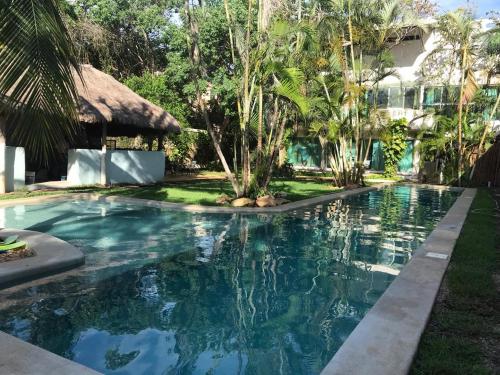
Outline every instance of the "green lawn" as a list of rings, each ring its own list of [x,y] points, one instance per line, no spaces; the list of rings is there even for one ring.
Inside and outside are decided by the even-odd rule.
[[[387,177],[382,174],[372,173],[365,175],[365,180],[378,180],[397,181],[401,181],[405,179],[403,177],[398,175],[396,176],[391,177]]]
[[[18,192],[0,195],[0,199],[9,199],[33,197],[43,195],[69,193],[91,192],[100,193],[106,195],[117,195],[164,201],[189,204],[216,205],[216,199],[222,194],[233,195],[230,183],[224,180],[200,180],[194,181],[169,183],[140,187],[126,186],[106,188],[90,187],[67,189],[63,191],[50,191]],[[334,188],[329,182],[309,181],[283,180],[276,180],[271,183],[270,191],[275,192],[279,191],[287,193],[287,199],[294,201],[309,198],[334,192],[340,189]]]
[[[422,339],[411,373],[420,374],[495,374],[494,366],[499,366],[500,331],[499,329],[500,313],[498,302],[498,293],[492,276],[500,263],[499,251],[495,247],[497,223],[492,197],[487,190],[479,190],[467,218],[457,243],[437,301],[435,305],[428,325]],[[497,358],[495,364],[493,358]]]

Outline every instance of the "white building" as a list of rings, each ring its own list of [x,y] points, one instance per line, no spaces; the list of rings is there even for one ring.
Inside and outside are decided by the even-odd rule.
[[[415,147],[417,142],[414,138],[417,132],[424,127],[431,127],[433,123],[433,113],[441,112],[450,109],[455,110],[457,106],[460,81],[461,77],[458,67],[448,63],[450,54],[449,50],[437,50],[441,44],[441,37],[436,27],[436,20],[424,20],[425,29],[415,27],[404,36],[401,41],[391,48],[394,64],[393,70],[395,74],[386,77],[378,83],[377,106],[381,111],[387,112],[392,119],[406,118],[409,122],[410,132],[406,154],[400,164],[400,172],[413,174],[418,172],[419,159]],[[317,143],[299,139],[288,150],[289,161],[299,167],[321,167],[321,152]],[[486,61],[479,60],[476,67],[475,79],[488,95],[495,97],[499,94],[500,76],[488,77]],[[375,170],[383,170],[383,158],[379,140],[374,140],[372,147],[370,169]],[[478,30],[486,30],[493,26],[489,20],[483,19],[477,21]],[[500,128],[500,111],[497,111],[494,121],[494,127]],[[368,91],[368,99],[374,100],[372,92]],[[449,97],[455,97],[456,101],[450,101]],[[365,56],[365,62],[370,62]]]

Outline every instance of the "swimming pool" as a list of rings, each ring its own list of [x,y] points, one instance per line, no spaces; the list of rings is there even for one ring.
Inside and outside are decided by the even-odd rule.
[[[411,186],[399,186],[370,192],[285,214],[197,214],[129,205],[80,201],[0,208],[0,225],[47,232],[81,247],[87,258],[85,266],[74,271],[1,292],[0,329],[53,352],[102,372],[113,374],[206,374],[318,374],[350,333],[405,265],[412,253],[436,225],[456,199],[459,193]]]

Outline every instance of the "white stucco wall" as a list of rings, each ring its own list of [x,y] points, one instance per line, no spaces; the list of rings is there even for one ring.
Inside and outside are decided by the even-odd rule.
[[[25,184],[25,153],[24,148],[7,146],[0,144],[0,174],[4,173],[5,179],[5,191],[10,192],[24,188]]]
[[[107,151],[108,162],[107,167],[107,179],[111,184],[122,183],[132,183],[145,184],[157,182],[163,180],[165,168],[165,156],[163,152],[159,151],[142,151],[120,150]]]
[[[109,150],[106,154],[106,159],[107,181],[111,184],[127,183],[136,184],[148,184],[161,181],[163,180],[165,167],[165,157],[163,152],[136,151],[130,150]],[[101,150],[75,149],[77,150],[69,150],[68,159],[68,173],[67,178],[69,183],[73,185],[91,185],[100,183],[100,160]]]
[[[100,157],[101,151],[92,149],[72,149],[68,151],[68,165],[67,180],[72,185],[91,185],[100,183]]]

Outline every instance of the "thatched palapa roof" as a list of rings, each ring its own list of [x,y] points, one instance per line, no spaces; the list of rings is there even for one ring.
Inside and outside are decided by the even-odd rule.
[[[100,71],[89,65],[81,65],[81,73],[84,83],[75,71],[75,81],[79,96],[79,121],[87,125],[108,124],[108,134],[113,135],[127,135],[137,133],[143,133],[180,132],[180,126],[176,119],[163,109],[140,96],[111,76]]]

